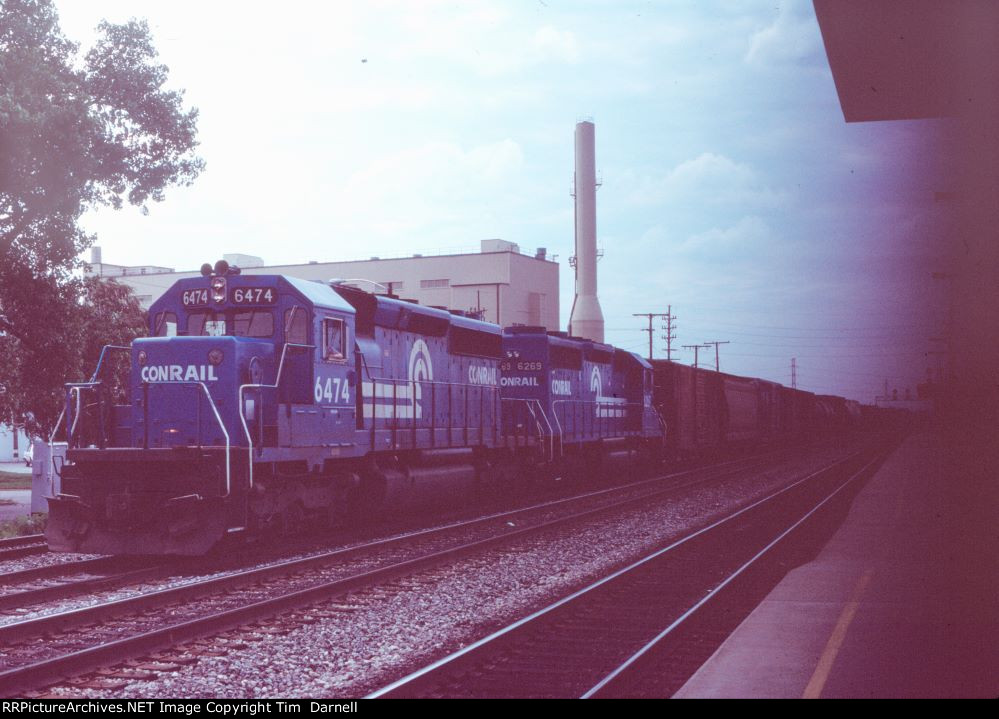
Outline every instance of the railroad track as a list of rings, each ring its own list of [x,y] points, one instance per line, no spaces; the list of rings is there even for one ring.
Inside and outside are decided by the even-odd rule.
[[[627,508],[647,504],[650,499],[747,472],[766,464],[757,457],[688,471],[513,510],[437,528],[423,530],[308,557],[206,579],[93,606],[10,623],[0,627],[0,695],[12,696],[131,658],[140,657],[276,615],[292,613],[294,621],[307,622],[318,610],[302,609],[344,594],[363,591],[401,577],[518,539]],[[173,667],[176,651],[160,663]]]
[[[28,555],[46,553],[48,549],[44,534],[34,534],[0,540],[0,561],[18,558]]]
[[[50,602],[121,586],[125,584],[142,582],[161,577],[170,572],[177,565],[163,562],[152,563],[113,557],[97,558],[23,570],[0,576],[0,585],[6,585],[0,595],[0,612],[7,612],[46,602]],[[84,575],[76,579],[67,579],[74,575]]]
[[[886,454],[859,453],[793,483],[610,574],[584,588],[374,692],[368,697],[663,697],[673,692],[727,634],[712,625],[723,619],[734,628],[732,613],[723,603],[747,591],[746,579],[762,568],[781,544],[849,487],[868,476]],[[712,607],[717,617],[689,630]],[[774,582],[786,571],[783,565],[776,570],[768,567]],[[684,649],[682,641],[694,641],[694,650]],[[714,634],[710,647],[704,648],[705,636]]]
[[[313,539],[306,539],[297,546],[268,547],[263,553],[253,545],[238,547],[235,555],[229,554],[220,562],[211,557],[178,559],[170,561],[154,560],[150,558],[102,557],[49,565],[0,574],[0,623],[3,615],[22,615],[27,607],[47,602],[54,602],[78,596],[152,581],[182,574],[189,576],[233,571],[234,566],[259,565],[281,559],[290,555],[305,555],[328,550]],[[734,468],[745,467],[772,459],[773,453],[739,459],[733,463]],[[624,485],[617,491],[627,491],[631,487],[658,482],[662,478]]]

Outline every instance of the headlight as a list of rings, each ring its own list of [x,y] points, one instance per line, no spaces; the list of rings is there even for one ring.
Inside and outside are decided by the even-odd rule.
[[[221,364],[224,358],[224,355],[222,350],[218,348],[214,348],[208,352],[208,359],[209,363],[215,366]]]
[[[145,366],[147,362],[147,354],[145,350],[139,350],[137,357],[137,361],[140,366]]]
[[[213,301],[217,303],[221,303],[225,301],[226,297],[226,279],[223,277],[213,277],[211,281],[211,292]]]

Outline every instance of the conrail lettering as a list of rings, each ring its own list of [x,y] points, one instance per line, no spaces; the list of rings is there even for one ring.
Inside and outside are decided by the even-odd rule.
[[[501,386],[506,387],[536,387],[540,386],[537,377],[502,377],[500,381]]]
[[[468,372],[469,384],[490,385],[496,386],[497,382],[497,367],[475,366],[470,366]]]
[[[189,365],[185,367],[180,365],[151,365],[142,368],[140,375],[141,380],[145,382],[173,382],[190,381],[201,382],[218,380],[214,365]]]
[[[553,379],[551,385],[552,394],[563,396],[572,396],[570,380],[564,379]]]

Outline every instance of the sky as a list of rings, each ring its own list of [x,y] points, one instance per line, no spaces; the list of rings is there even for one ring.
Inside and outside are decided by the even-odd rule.
[[[571,195],[574,123],[591,118],[596,127],[597,201],[598,283],[609,343],[646,354],[648,321],[631,314],[671,310],[677,318],[675,347],[719,340],[721,370],[791,384],[791,357],[796,357],[799,388],[871,402],[885,387],[912,390],[940,360],[927,354],[946,319],[945,289],[933,282],[943,228],[932,149],[943,128],[933,121],[845,124],[811,2],[637,2],[576,0],[238,3],[141,0],[57,1],[65,35],[89,47],[100,19],[147,18],[173,87],[200,111],[199,136],[206,169],[190,188],[174,188],[145,216],[136,209],[92,211],[85,219],[109,263],[193,269],[226,253],[256,254],[272,265],[477,250],[480,239],[503,238],[528,251],[543,247],[560,262],[562,327],[572,307],[573,205]],[[692,364],[693,351],[680,349],[673,358]],[[661,330],[656,330],[656,357],[665,357]]]

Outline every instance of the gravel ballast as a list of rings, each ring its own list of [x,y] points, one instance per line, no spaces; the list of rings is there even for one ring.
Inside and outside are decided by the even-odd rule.
[[[63,686],[52,691],[53,695],[80,697],[211,697],[230,698],[359,696],[380,687],[487,634],[647,553],[756,499],[829,462],[843,452],[827,450],[780,467],[725,483],[688,489],[682,496],[654,501],[644,509],[612,514],[598,521],[541,535],[321,605],[329,616],[229,651],[225,656],[202,656],[197,662],[150,680],[129,682],[124,688],[112,691]]]

